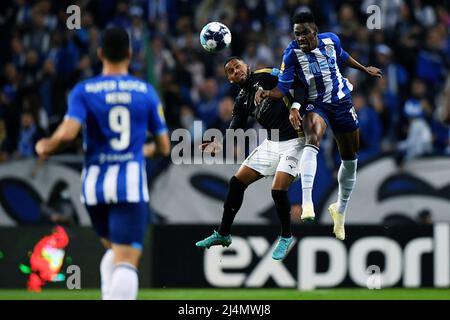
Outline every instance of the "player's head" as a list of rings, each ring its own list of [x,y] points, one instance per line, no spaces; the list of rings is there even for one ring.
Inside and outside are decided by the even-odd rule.
[[[228,58],[224,63],[225,75],[231,83],[235,83],[239,85],[244,84],[247,79],[249,75],[250,72],[249,67],[241,58],[235,56]]]
[[[296,41],[300,48],[304,52],[309,52],[317,47],[317,37],[318,29],[315,23],[314,17],[312,13],[307,11],[303,11],[305,12],[300,12],[294,15],[293,20],[293,29]]]
[[[99,56],[102,61],[111,63],[116,64],[128,61],[131,55],[130,42],[129,36],[125,29],[116,27],[111,27],[104,30],[101,37],[101,44],[98,53]]]

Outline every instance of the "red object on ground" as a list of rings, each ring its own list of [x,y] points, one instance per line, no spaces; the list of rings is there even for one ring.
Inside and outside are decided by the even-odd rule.
[[[54,229],[52,234],[44,237],[35,245],[30,260],[31,272],[27,285],[27,289],[30,291],[40,292],[42,287],[46,283],[44,282],[52,281],[59,272],[62,264],[63,255],[58,261],[52,261],[50,254],[55,251],[60,251],[68,245],[69,239],[65,229],[57,225]]]

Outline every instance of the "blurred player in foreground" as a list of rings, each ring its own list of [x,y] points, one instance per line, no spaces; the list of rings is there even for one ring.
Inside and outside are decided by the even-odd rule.
[[[232,118],[229,129],[245,129],[249,115],[253,117],[268,131],[268,139],[264,140],[247,158],[240,167],[235,175],[231,178],[227,197],[225,201],[221,225],[212,235],[196,243],[197,247],[208,248],[214,245],[229,246],[232,241],[230,230],[234,219],[242,204],[245,190],[249,185],[265,176],[274,176],[272,187],[272,195],[281,225],[281,235],[272,256],[276,260],[280,260],[285,257],[293,240],[291,232],[290,204],[288,196],[288,190],[290,185],[299,174],[299,163],[304,143],[303,134],[300,129],[295,130],[289,122],[289,109],[293,99],[276,100],[268,99],[262,104],[257,107],[254,103],[254,96],[259,86],[270,89],[277,85],[279,69],[262,69],[251,72],[248,65],[238,57],[230,57],[224,64],[225,72],[229,81],[238,85],[241,90],[235,101]],[[218,142],[214,141],[200,146],[205,152],[214,151]],[[299,87],[295,92],[295,99],[302,100],[306,92]],[[272,130],[277,130],[278,138],[271,135]]]
[[[83,170],[81,199],[84,203],[91,218],[92,224],[106,249],[100,265],[102,294],[102,299],[136,299],[138,290],[138,276],[137,269],[143,246],[143,242],[148,216],[148,191],[144,156],[151,157],[158,155],[167,156],[171,150],[161,104],[153,87],[137,78],[128,75],[128,66],[131,55],[130,42],[127,32],[120,28],[109,28],[103,32],[101,46],[98,50],[98,55],[103,64],[102,74],[76,85],[69,96],[68,109],[65,119],[50,138],[41,139],[36,145],[36,151],[42,159],[56,152],[67,143],[75,139],[83,127],[85,162]],[[155,143],[144,145],[148,130],[153,134]]]
[[[313,16],[310,12],[300,12],[294,16],[294,32],[295,38],[284,51],[281,71],[277,88],[270,90],[260,90],[255,97],[256,103],[260,103],[264,98],[280,98],[287,94],[294,80],[294,75],[298,75],[308,90],[308,101],[301,109],[299,104],[291,109],[292,122],[295,127],[302,121],[306,142],[300,165],[302,188],[302,220],[311,220],[315,218],[315,214],[312,199],[312,191],[317,165],[317,156],[322,138],[328,125],[332,130],[336,140],[341,158],[341,163],[338,173],[338,179],[339,189],[337,202],[330,205],[328,209],[334,223],[333,231],[337,239],[344,240],[345,236],[344,222],[347,205],[356,182],[357,160],[357,153],[359,149],[359,129],[357,116],[351,98],[352,84],[342,76],[339,65],[345,65],[360,70],[373,77],[381,77],[381,70],[372,66],[366,67],[360,64],[342,49],[338,36],[333,33],[318,33],[318,29]]]

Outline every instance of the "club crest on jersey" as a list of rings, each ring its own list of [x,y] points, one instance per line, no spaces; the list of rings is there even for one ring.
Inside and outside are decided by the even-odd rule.
[[[332,45],[328,45],[326,46],[325,47],[325,54],[327,58],[328,62],[330,65],[334,65],[335,64],[334,53],[334,47]]]

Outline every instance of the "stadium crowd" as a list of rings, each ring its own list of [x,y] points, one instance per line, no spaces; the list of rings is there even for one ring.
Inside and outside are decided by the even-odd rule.
[[[364,65],[372,65],[383,69],[384,77],[380,80],[371,80],[361,73],[346,68],[345,75],[354,86],[353,101],[359,117],[361,132],[360,162],[388,152],[397,153],[399,162],[427,154],[450,154],[450,128],[442,122],[443,112],[450,99],[450,2],[440,0],[366,0],[362,1],[344,0],[333,1],[323,0],[230,0],[226,1],[204,0],[59,0],[7,0],[0,3],[0,161],[34,156],[34,143],[40,137],[51,133],[65,115],[67,94],[75,83],[100,72],[101,66],[96,54],[101,30],[110,25],[126,27],[131,36],[133,53],[131,73],[154,84],[164,102],[167,122],[170,129],[185,128],[192,131],[194,120],[201,120],[206,128],[215,127],[225,131],[230,120],[236,89],[226,80],[223,69],[223,62],[228,55],[239,55],[254,69],[262,67],[279,67],[283,51],[292,38],[291,16],[298,10],[311,10],[321,31],[335,32],[340,36],[343,48]],[[221,21],[232,30],[232,46],[219,54],[209,54],[201,48],[198,35],[203,25],[211,21]],[[66,8],[74,4],[81,8],[81,29],[68,30]],[[367,8],[375,3],[381,10],[381,29],[369,29],[367,25]],[[324,143],[324,151],[333,158],[333,143]],[[66,151],[78,153],[82,149],[80,144]]]

